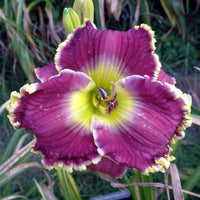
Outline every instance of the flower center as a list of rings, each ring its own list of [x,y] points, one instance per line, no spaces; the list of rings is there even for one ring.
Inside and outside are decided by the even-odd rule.
[[[111,82],[112,91],[110,96],[108,96],[107,91],[102,87],[98,87],[98,94],[93,96],[93,103],[95,107],[99,109],[99,111],[106,115],[109,115],[111,112],[112,111],[116,109],[118,105],[117,97],[117,93],[115,91],[115,86],[113,82]]]

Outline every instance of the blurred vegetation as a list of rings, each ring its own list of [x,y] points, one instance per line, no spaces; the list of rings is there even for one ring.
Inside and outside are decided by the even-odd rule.
[[[40,156],[35,155],[30,152],[30,143],[33,138],[23,130],[14,131],[9,123],[7,118],[4,104],[9,98],[10,92],[18,89],[27,82],[33,82],[37,79],[34,74],[34,68],[43,66],[53,60],[58,44],[66,38],[66,34],[62,22],[62,12],[65,7],[72,7],[74,0],[1,0],[0,5],[0,102],[1,107],[0,116],[0,161],[2,165],[0,167],[0,198],[3,199],[9,196],[17,199],[38,199],[42,197],[45,199],[80,199],[79,191],[83,200],[85,199],[119,190],[111,187],[109,183],[103,180],[95,173],[90,171],[73,173],[77,188],[74,182],[72,176],[63,171],[48,171],[44,169],[40,163]],[[193,105],[192,112],[194,116],[200,119],[200,39],[200,0],[194,0],[97,0],[93,0],[95,11],[94,22],[98,28],[107,29],[114,29],[125,31],[136,25],[143,23],[149,24],[156,33],[157,45],[157,52],[160,58],[164,71],[176,78],[178,86],[185,92],[190,93],[193,97]],[[195,124],[187,130],[185,139],[178,143],[175,153],[176,158],[175,162],[178,168],[182,183],[183,189],[198,193],[200,190],[200,151],[199,147],[200,143],[200,127]],[[137,182],[157,182],[164,183],[164,178],[162,173],[158,173],[148,178],[139,174],[135,171],[129,170],[126,176],[122,179],[122,183],[133,183],[133,173]],[[139,191],[141,196],[146,200],[145,194],[152,195],[152,187],[140,187]],[[161,199],[167,199],[167,194],[165,190],[161,189],[156,189],[156,195]],[[198,198],[187,194],[187,200],[194,200]],[[132,186],[130,188],[132,195],[136,194]],[[20,159],[14,152],[22,153]],[[172,192],[171,196],[173,200]]]

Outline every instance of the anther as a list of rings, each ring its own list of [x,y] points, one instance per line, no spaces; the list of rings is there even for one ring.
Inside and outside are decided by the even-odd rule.
[[[111,95],[108,97],[106,90],[102,87],[100,87],[98,88],[99,96],[100,96],[98,102],[97,107],[100,107],[100,105],[104,107],[105,109],[105,114],[108,115],[110,114],[110,112],[116,109],[118,105],[117,97],[117,93],[115,91],[115,85],[113,81],[112,80],[111,85],[112,88]],[[101,105],[101,101],[103,100],[103,102]]]

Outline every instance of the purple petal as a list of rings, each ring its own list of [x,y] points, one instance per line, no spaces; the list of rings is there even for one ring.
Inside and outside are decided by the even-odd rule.
[[[176,82],[174,78],[169,76],[161,69],[160,73],[159,73],[157,81],[161,81],[163,83],[167,82],[168,83],[174,85],[175,85]]]
[[[53,77],[46,82],[27,85],[21,88],[19,98],[17,102],[17,107],[13,107],[13,109],[8,109],[13,112],[11,118],[16,128],[28,127],[33,132],[37,139],[37,142],[34,148],[35,151],[40,151],[44,156],[43,161],[46,166],[51,167],[55,165],[66,165],[69,172],[73,169],[84,170],[89,163],[97,163],[98,159],[100,159],[90,130],[90,125],[91,117],[87,114],[82,121],[78,120],[80,115],[86,111],[86,114],[91,105],[91,102],[86,102],[87,98],[86,98],[84,107],[80,108],[83,110],[73,110],[76,106],[76,99],[72,100],[73,96],[80,92],[84,96],[88,96],[86,89],[93,83],[88,76],[81,72],[76,72],[69,70],[63,70],[61,74]],[[11,102],[11,107],[16,102],[15,98],[15,102]]]
[[[160,63],[157,55],[154,54],[155,46],[154,47],[155,40],[153,31],[147,25],[143,25],[133,28],[126,32],[115,31],[111,30],[102,30],[94,29],[90,22],[86,21],[86,27],[77,29],[71,37],[64,42],[60,44],[55,57],[55,61],[56,65],[59,70],[66,69],[71,69],[77,71],[81,71],[88,74],[97,84],[97,86],[102,86],[106,80],[107,82],[113,81],[115,82],[123,77],[136,74],[141,75],[148,75],[153,78],[160,72]],[[108,76],[110,80],[107,80]]]
[[[151,82],[148,76],[143,77],[139,76],[130,76],[116,83],[116,91],[118,94],[118,107],[106,120],[97,114],[93,116],[92,126],[95,142],[98,148],[98,152],[103,156],[107,156],[118,163],[124,164],[128,167],[135,168],[145,173],[158,171],[168,167],[169,161],[173,160],[173,157],[169,156],[170,149],[169,146],[170,141],[184,136],[184,129],[191,125],[191,119],[189,116],[190,112],[191,100],[189,95],[184,94],[174,86],[167,84],[163,84],[160,82]]]
[[[35,71],[37,78],[43,82],[47,81],[49,78],[53,76],[58,74],[58,72],[55,66],[55,62],[53,61],[52,60],[49,64],[41,68],[36,68]]]
[[[88,168],[94,170],[94,171],[98,171],[104,173],[109,174],[117,178],[122,178],[123,174],[126,172],[126,168],[125,165],[124,165],[117,163],[116,163],[105,157],[103,157],[100,162],[97,163],[99,164],[92,164],[88,166]]]

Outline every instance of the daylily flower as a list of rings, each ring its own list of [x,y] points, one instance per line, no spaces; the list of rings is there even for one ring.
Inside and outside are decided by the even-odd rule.
[[[190,109],[191,105],[191,99],[190,95],[185,94],[175,87],[175,80],[164,73],[158,57],[155,53],[155,42],[154,33],[149,26],[145,25],[135,27],[126,32],[107,30],[96,30],[88,20],[85,27],[79,28],[65,41],[59,45],[54,61],[45,67],[36,69],[36,74],[41,83],[27,84],[20,89],[20,93],[15,92],[11,93],[11,103],[9,107],[9,118],[14,128],[28,127],[36,137],[37,141],[34,147],[34,151],[39,152],[43,155],[43,164],[49,168],[58,167],[64,167],[71,173],[73,169],[84,170],[88,168],[110,174],[116,177],[122,177],[127,168],[136,168],[146,175],[150,172],[164,171],[174,159],[170,154],[171,148],[168,144],[184,137],[184,129],[191,125]]]

